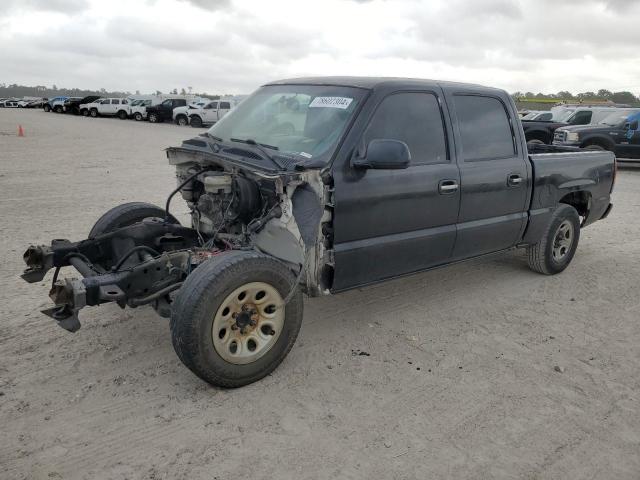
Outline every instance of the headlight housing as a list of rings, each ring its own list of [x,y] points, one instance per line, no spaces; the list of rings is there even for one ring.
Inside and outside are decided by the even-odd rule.
[[[578,142],[579,140],[579,134],[576,132],[567,132],[566,136],[566,140],[570,142]]]

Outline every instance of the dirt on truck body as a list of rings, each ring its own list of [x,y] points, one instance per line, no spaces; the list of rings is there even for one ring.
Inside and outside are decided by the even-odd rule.
[[[145,203],[126,203],[103,214],[83,241],[53,240],[50,246],[31,246],[23,256],[28,267],[22,277],[29,282],[41,281],[54,268],[50,295],[55,306],[44,311],[70,332],[80,328],[78,312],[83,308],[113,301],[123,308],[151,304],[160,315],[170,318],[173,345],[182,362],[199,377],[216,386],[235,387],[256,381],[275,369],[293,346],[302,322],[302,293],[313,296],[337,292],[516,247],[526,248],[530,268],[545,275],[565,271],[576,251],[581,228],[607,216],[612,208],[610,198],[615,176],[615,157],[609,152],[558,151],[547,146],[542,153],[529,154],[513,101],[505,91],[472,85],[409,79],[338,78],[291,79],[263,86],[206,133],[167,150],[168,161],[176,167],[177,185],[163,208]],[[171,201],[179,194],[191,211],[191,226],[182,226],[170,212]],[[60,268],[73,266],[84,278],[58,280]]]

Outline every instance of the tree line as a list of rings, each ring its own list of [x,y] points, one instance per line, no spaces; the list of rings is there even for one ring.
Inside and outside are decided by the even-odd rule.
[[[640,103],[640,98],[628,91],[621,91],[615,92],[605,89],[600,89],[596,92],[589,91],[579,93],[575,95],[568,91],[562,91],[555,93],[514,92],[512,95],[516,100],[521,99],[552,99],[584,102],[593,101],[610,101],[615,103],[630,104],[635,104]]]

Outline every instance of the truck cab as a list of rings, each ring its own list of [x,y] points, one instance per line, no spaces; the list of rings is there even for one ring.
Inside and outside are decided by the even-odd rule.
[[[167,98],[158,105],[146,107],[146,110],[148,121],[152,123],[160,123],[173,118],[173,110],[177,107],[182,107],[187,105],[187,100],[184,98]]]

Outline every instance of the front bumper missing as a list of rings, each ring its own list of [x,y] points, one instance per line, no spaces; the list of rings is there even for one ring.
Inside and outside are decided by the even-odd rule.
[[[98,237],[76,242],[65,240],[53,240],[50,246],[30,246],[23,255],[27,267],[21,277],[30,283],[42,281],[49,270],[56,269],[49,295],[55,306],[41,311],[52,318],[64,329],[75,333],[80,327],[78,313],[83,307],[115,302],[121,307],[135,307],[155,302],[157,307],[164,306],[158,310],[167,313],[167,295],[179,288],[192,268],[213,252],[198,252],[194,233],[189,229],[176,225],[164,225],[159,222],[142,222]],[[60,268],[71,265],[83,278],[57,279]]]

